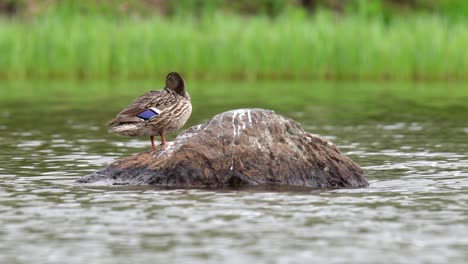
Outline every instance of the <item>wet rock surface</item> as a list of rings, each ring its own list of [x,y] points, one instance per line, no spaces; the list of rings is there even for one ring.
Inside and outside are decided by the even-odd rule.
[[[368,186],[367,180],[358,164],[342,154],[334,144],[324,138],[305,132],[298,123],[269,110],[257,109],[238,109],[216,115],[209,122],[189,128],[183,132],[171,143],[154,151],[148,151],[115,161],[106,168],[78,179],[77,183],[94,183],[140,185],[155,185],[181,187],[208,187],[219,188],[245,186],[274,185],[301,186],[315,188],[355,188]]]

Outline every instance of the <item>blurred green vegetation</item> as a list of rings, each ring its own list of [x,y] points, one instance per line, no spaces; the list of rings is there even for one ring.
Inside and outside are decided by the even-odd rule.
[[[368,16],[384,16],[391,17],[397,15],[411,14],[423,12],[428,12],[449,17],[462,17],[468,15],[468,1],[462,0],[258,0],[254,1],[248,0],[169,0],[44,0],[0,0],[0,12],[6,15],[28,17],[42,14],[49,10],[55,10],[67,15],[79,13],[84,14],[96,13],[100,15],[123,16],[146,16],[156,14],[170,15],[210,13],[221,11],[246,14],[267,14],[273,16],[282,14],[289,8],[302,8],[311,13],[315,13],[324,8],[340,14],[348,14],[357,13]]]
[[[468,1],[460,0],[292,0],[229,1],[225,0],[112,0],[83,1],[63,0],[0,0],[0,69],[0,79],[59,78],[71,79],[106,78],[145,78],[163,75],[172,70],[180,71],[192,78],[221,79],[311,79],[446,80],[466,80],[468,76]]]

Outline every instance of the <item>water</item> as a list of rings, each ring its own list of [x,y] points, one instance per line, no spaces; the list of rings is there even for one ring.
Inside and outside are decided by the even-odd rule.
[[[103,167],[114,160],[149,148],[149,140],[144,138],[128,138],[107,134],[103,124],[135,95],[152,86],[147,83],[136,91],[131,89],[136,84],[128,83],[119,85],[94,83],[74,84],[46,84],[0,84],[0,226],[0,263],[301,263],[468,263],[468,116],[465,92],[446,93],[447,88],[435,87],[417,92],[400,93],[406,88],[382,88],[378,85],[324,85],[294,84],[288,87],[292,93],[285,93],[282,85],[258,85],[239,83],[212,85],[201,83],[192,86],[194,113],[188,125],[194,125],[221,111],[241,107],[258,107],[271,108],[302,123],[306,130],[325,136],[337,144],[344,153],[363,166],[370,181],[370,188],[321,191],[281,189],[201,190],[119,186],[84,186],[73,184],[76,179]],[[84,88],[77,92],[76,85]],[[252,92],[252,87],[262,88]],[[265,87],[274,87],[265,92]]]

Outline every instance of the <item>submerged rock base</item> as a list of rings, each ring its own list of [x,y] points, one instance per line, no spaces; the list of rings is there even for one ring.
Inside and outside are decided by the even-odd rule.
[[[181,134],[171,143],[154,151],[148,151],[115,161],[106,168],[81,178],[76,182],[83,183],[104,182],[109,184],[152,185],[183,187],[212,187],[216,188],[235,187],[246,185],[278,185],[299,186],[315,188],[346,188],[367,187],[368,183],[360,166],[341,153],[333,143],[321,137],[305,132],[298,123],[268,110],[256,109],[241,109],[222,113],[213,117],[209,122],[189,128]]]

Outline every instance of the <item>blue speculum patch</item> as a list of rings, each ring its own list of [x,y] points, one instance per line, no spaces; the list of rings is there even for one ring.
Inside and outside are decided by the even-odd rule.
[[[157,116],[158,116],[161,111],[159,109],[155,108],[149,108],[151,109],[147,109],[139,113],[137,116],[138,117],[146,121],[151,119]]]

